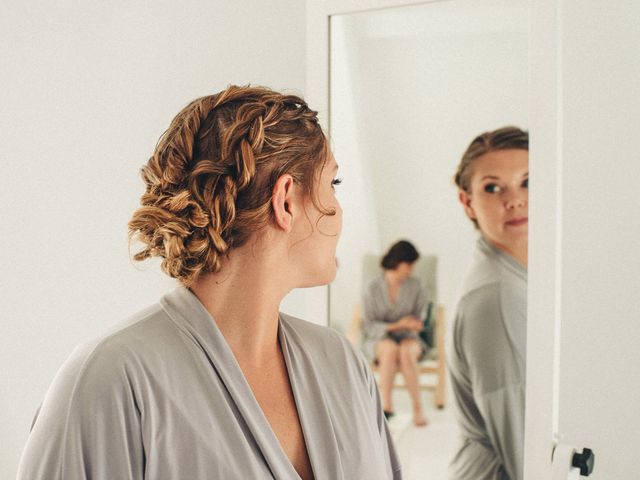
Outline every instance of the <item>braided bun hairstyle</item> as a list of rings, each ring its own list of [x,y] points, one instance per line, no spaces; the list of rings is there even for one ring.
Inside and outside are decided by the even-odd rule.
[[[481,156],[494,150],[521,149],[529,151],[529,141],[528,132],[513,126],[508,126],[496,130],[483,133],[474,138],[465,151],[458,166],[454,179],[457,186],[461,189],[469,193],[472,173],[472,162]]]
[[[164,272],[189,287],[200,274],[219,271],[222,258],[232,250],[245,244],[252,234],[267,226],[273,218],[271,196],[276,181],[282,174],[289,174],[322,213],[328,215],[335,214],[320,207],[315,190],[315,181],[327,159],[328,145],[315,112],[298,96],[281,94],[266,88],[230,86],[224,91],[194,100],[177,115],[159,141],[152,156],[140,172],[147,188],[141,199],[141,207],[135,211],[128,225],[130,238],[138,240],[145,247],[132,257],[139,261],[155,256],[163,258],[161,265]]]

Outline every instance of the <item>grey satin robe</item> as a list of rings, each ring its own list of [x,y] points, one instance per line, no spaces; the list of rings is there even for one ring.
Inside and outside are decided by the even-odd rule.
[[[179,288],[111,333],[77,349],[61,368],[47,393],[28,440],[19,469],[18,480],[97,480],[300,479],[280,445],[222,334],[209,314],[190,290]],[[401,479],[400,469],[383,413],[375,381],[366,363],[343,337],[329,329],[281,314],[279,325],[279,336],[314,475],[317,480]]]
[[[420,280],[414,277],[409,277],[401,286],[395,303],[391,302],[386,281],[383,273],[372,280],[368,285],[363,296],[363,328],[364,336],[363,351],[369,360],[373,361],[375,357],[375,345],[386,336],[389,324],[397,321],[405,316],[410,315],[423,319],[426,312],[427,302],[426,292]],[[428,347],[414,331],[407,334],[420,343],[426,354]]]
[[[527,295],[527,273],[525,268],[508,255],[494,247],[481,237],[478,241],[472,266],[465,281],[458,304],[448,351],[448,361],[462,439],[461,444],[450,467],[449,478],[453,480],[523,480],[525,389],[526,331]]]

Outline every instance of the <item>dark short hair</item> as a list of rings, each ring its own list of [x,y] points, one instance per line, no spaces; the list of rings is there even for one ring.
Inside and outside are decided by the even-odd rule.
[[[392,245],[382,259],[381,264],[382,268],[386,270],[393,270],[398,267],[399,264],[404,262],[412,264],[419,258],[419,253],[413,244],[405,240],[400,240]]]

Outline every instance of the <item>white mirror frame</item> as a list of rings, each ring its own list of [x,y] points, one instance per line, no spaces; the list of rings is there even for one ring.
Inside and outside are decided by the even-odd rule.
[[[561,71],[558,34],[561,20],[560,0],[530,0],[529,77],[529,122],[532,133],[530,145],[530,174],[534,187],[530,193],[530,214],[529,236],[527,371],[527,404],[536,408],[527,408],[525,442],[525,480],[551,479],[551,457],[554,435],[557,430],[557,373],[560,306],[559,276],[561,259],[559,255],[561,198],[560,183],[562,169],[559,95],[561,87]],[[329,133],[330,88],[330,17],[334,15],[430,3],[444,0],[307,0],[306,7],[307,24],[306,37],[307,60],[306,71],[306,99],[313,108],[318,110],[323,128]],[[327,325],[328,321],[328,295],[326,299]]]

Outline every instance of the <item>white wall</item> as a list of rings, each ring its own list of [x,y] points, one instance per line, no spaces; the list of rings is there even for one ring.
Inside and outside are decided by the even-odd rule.
[[[34,414],[55,372],[75,345],[90,338],[139,309],[151,303],[174,285],[152,264],[135,267],[128,258],[126,224],[144,188],[137,172],[152,152],[155,142],[181,107],[197,96],[213,93],[230,83],[263,85],[302,93],[305,82],[305,3],[299,0],[239,1],[84,2],[67,0],[5,3],[0,16],[0,139],[0,252],[3,274],[0,280],[0,316],[2,323],[0,401],[0,478],[13,478]],[[306,308],[304,295],[287,301],[289,309],[302,314]]]
[[[476,234],[457,201],[457,192],[452,180],[460,156],[473,137],[481,132],[510,124],[527,127],[528,62],[527,49],[527,2],[498,0],[478,1],[462,0],[339,16],[332,19],[331,130],[335,153],[345,181],[339,188],[339,196],[345,211],[345,226],[338,252],[341,268],[335,282],[331,286],[331,323],[343,328],[348,325],[353,305],[358,302],[362,288],[360,277],[362,253],[382,253],[394,241],[404,237],[415,243],[419,252],[439,256],[438,301],[444,304],[451,318],[457,291],[467,269]]]

